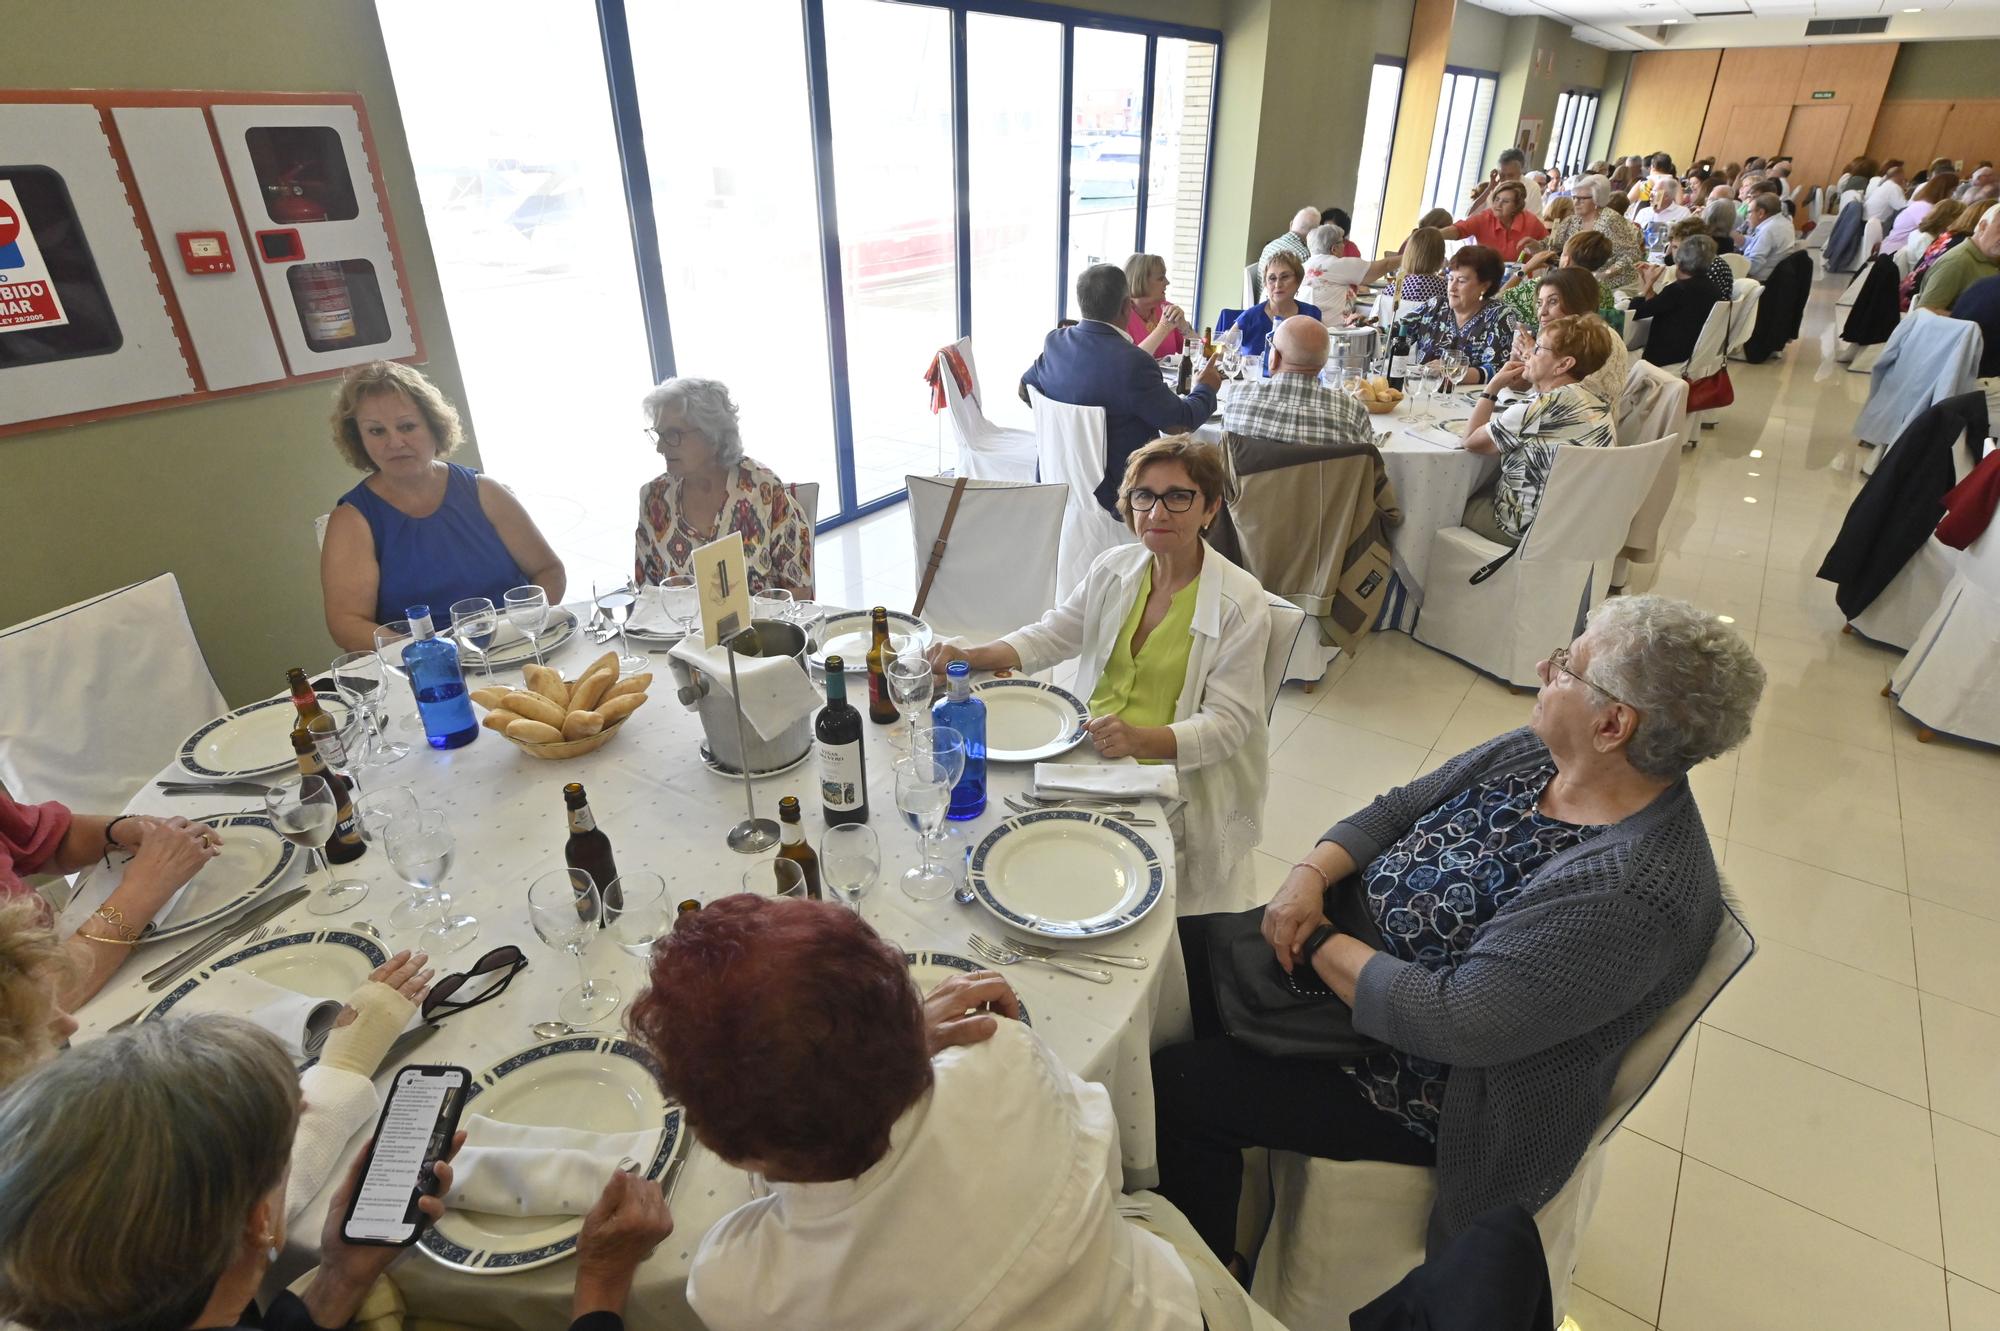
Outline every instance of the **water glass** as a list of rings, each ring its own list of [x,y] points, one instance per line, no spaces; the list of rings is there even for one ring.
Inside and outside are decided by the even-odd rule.
[[[749,866],[741,876],[743,890],[749,893],[803,899],[807,896],[802,866],[797,861],[776,856]]]
[[[464,651],[480,658],[486,679],[492,679],[492,669],[488,653],[498,632],[499,618],[491,599],[476,596],[455,602],[449,610],[452,633]]]
[[[817,601],[794,599],[790,611],[790,620],[799,628],[806,638],[808,654],[816,653],[819,647],[820,634],[826,618],[826,610]]]
[[[602,895],[587,870],[563,868],[544,873],[530,887],[528,897],[530,920],[538,936],[550,946],[570,952],[577,961],[581,983],[560,996],[557,1017],[577,1027],[593,1026],[614,1013],[622,996],[614,985],[592,979],[585,959],[590,941],[596,936],[603,913]]]
[[[921,718],[928,717],[935,686],[932,665],[921,656],[905,655],[894,658],[885,669],[889,693],[902,717],[903,725],[891,738],[899,747],[907,743],[910,732]]]
[[[437,957],[470,943],[478,935],[479,923],[475,917],[450,913],[451,897],[441,890],[455,857],[455,839],[442,812],[421,810],[392,820],[385,832],[386,847],[392,868],[408,884],[421,904],[435,909],[436,915],[419,933],[419,947]]]
[[[338,820],[337,801],[330,783],[319,775],[302,775],[274,786],[264,797],[265,808],[275,830],[287,841],[306,850],[316,868],[327,873],[330,881],[306,899],[309,912],[326,916],[349,910],[367,895],[368,884],[358,879],[333,880],[323,850]]]
[[[403,653],[415,640],[408,620],[395,620],[377,626],[373,632],[376,654],[384,670],[405,682],[409,683],[409,672],[403,660]],[[415,718],[414,695],[412,691],[411,696],[412,707],[411,716]]]
[[[539,636],[548,620],[549,607],[546,590],[536,585],[528,585],[510,589],[504,593],[503,602],[505,616],[510,625],[525,635],[529,640],[535,663],[541,664]]]
[[[349,652],[335,659],[330,666],[331,677],[344,698],[353,695],[359,702],[365,736],[360,762],[367,766],[388,766],[407,756],[411,750],[408,744],[386,740],[385,733],[388,717],[385,667],[379,651]]]
[[[790,623],[790,615],[794,600],[792,593],[784,588],[768,587],[763,591],[752,595],[752,618]]]
[[[618,628],[620,643],[619,670],[622,675],[631,675],[649,670],[651,663],[645,658],[636,656],[631,652],[625,630],[637,602],[637,590],[629,584],[601,593],[593,585],[593,604]]]
[[[674,575],[663,580],[659,585],[661,596],[661,608],[683,636],[690,632],[699,615],[699,600],[698,589],[694,579],[687,575]]]
[[[673,922],[673,913],[667,898],[667,887],[662,875],[648,871],[634,871],[621,874],[607,889],[607,895],[620,902],[618,914],[606,927],[618,947],[640,958],[649,956],[655,942],[669,931]]]
[[[881,868],[881,850],[876,833],[866,824],[854,823],[829,827],[823,836],[820,851],[822,880],[847,904],[858,912],[860,899],[875,883]]]
[[[914,750],[896,761],[895,796],[897,810],[920,835],[921,863],[902,875],[902,889],[912,900],[933,901],[956,890],[956,878],[945,865],[933,864],[931,854],[932,843],[948,811],[952,783],[942,762]]]

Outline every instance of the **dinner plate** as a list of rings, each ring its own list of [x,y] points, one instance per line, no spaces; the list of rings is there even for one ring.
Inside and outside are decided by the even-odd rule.
[[[201,780],[225,781],[271,775],[296,769],[296,757],[289,739],[298,719],[288,693],[247,705],[203,725],[186,738],[178,749],[177,760],[183,771]],[[323,709],[347,732],[350,709],[337,693],[322,690],[316,694]]]
[[[307,930],[264,940],[232,952],[208,964],[166,994],[145,1014],[148,1021],[162,1016],[224,968],[238,968],[264,982],[314,998],[346,1000],[389,956],[378,941],[343,927],[323,930]]]
[[[299,849],[280,837],[268,816],[261,813],[226,813],[192,819],[215,828],[224,838],[220,852],[156,913],[147,942],[169,939],[222,922],[252,905],[286,875]],[[94,911],[110,894],[121,877],[101,869],[89,875],[65,912],[66,927],[81,925],[80,912]]]
[[[683,1109],[669,1105],[658,1087],[654,1061],[638,1046],[617,1037],[579,1036],[547,1043],[517,1053],[479,1074],[469,1088],[465,1114],[511,1123],[613,1133],[661,1128],[661,1139],[642,1176],[659,1181],[674,1157],[684,1149]],[[582,1216],[520,1217],[453,1209],[421,1236],[418,1246],[442,1264],[475,1274],[502,1274],[547,1265],[573,1254],[584,1221]]]
[[[904,955],[920,993],[926,994],[954,973],[966,973],[994,969],[990,965],[948,952],[928,951],[914,952],[905,950]],[[1032,1027],[1032,1018],[1025,1000],[1021,1000],[1016,994],[1021,1007],[1021,1023]]]
[[[868,652],[872,643],[872,624],[870,611],[851,611],[829,615],[820,629],[820,644],[810,658],[812,667],[823,670],[827,656],[838,655],[844,658],[845,674],[866,673]],[[934,635],[929,625],[907,612],[887,611],[891,649],[898,655],[924,652],[931,645]]]
[[[495,669],[513,668],[536,661],[536,649],[523,634],[496,645],[489,656],[483,656],[460,645],[461,665],[469,678],[476,672],[483,674],[488,667]],[[545,662],[551,654],[567,644],[577,629],[577,618],[573,612],[563,607],[551,607],[547,620],[537,637],[541,659]]]
[[[1117,933],[1142,919],[1164,893],[1164,867],[1157,851],[1142,833],[1110,817],[1082,810],[1052,809],[1011,817],[984,838],[971,855],[967,882],[983,907],[1010,926],[1027,934],[1054,939],[1092,938]]]
[[[988,762],[1034,762],[1050,759],[1070,750],[1085,738],[1084,724],[1089,720],[1086,704],[1065,689],[1031,678],[1012,677],[983,681],[973,686],[973,692],[986,706],[986,755]]]

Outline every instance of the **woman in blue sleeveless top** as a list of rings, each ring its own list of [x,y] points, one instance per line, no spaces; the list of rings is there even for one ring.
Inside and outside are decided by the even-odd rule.
[[[545,589],[552,605],[560,601],[566,585],[563,565],[517,499],[503,485],[445,460],[463,438],[456,409],[422,373],[403,364],[379,361],[352,369],[343,379],[333,415],[335,445],[345,460],[369,475],[341,498],[328,520],[320,561],[325,613],[329,633],[345,651],[373,650],[376,625],[403,618],[407,607],[427,603],[441,628],[454,601],[485,596],[499,608],[508,589],[533,583]]]

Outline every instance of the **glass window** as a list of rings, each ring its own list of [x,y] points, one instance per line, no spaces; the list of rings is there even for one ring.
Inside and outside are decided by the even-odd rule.
[[[1065,308],[1076,318],[1074,284],[1083,269],[1095,263],[1124,264],[1136,248],[1139,149],[1142,131],[1146,40],[1138,34],[1080,28],[1074,29],[1070,153],[1069,236]]]
[[[968,130],[971,236],[971,294],[975,373],[979,374],[981,406],[988,420],[1029,428],[1033,415],[1012,389],[1019,375],[1037,356],[1057,306],[1058,230],[1062,204],[1057,148],[1064,138],[1060,115],[1061,26],[1053,22],[971,13],[967,15]]]
[[[1379,59],[1373,64],[1352,218],[1353,230],[1351,237],[1364,258],[1372,258],[1381,250],[1380,224],[1404,68],[1399,62]]]
[[[745,451],[789,483],[818,482],[822,516],[839,510],[824,293],[802,18],[797,0],[738,0],[719,6],[692,0],[651,0],[626,7],[677,373],[724,381],[738,406]],[[755,49],[762,76],[753,92],[730,53]],[[628,426],[636,440],[642,426],[635,396],[629,396]]]
[[[1447,71],[1440,92],[1423,207],[1425,211],[1442,206],[1458,218],[1466,206],[1481,169],[1497,78],[1482,74]]]
[[[1189,312],[1196,310],[1210,122],[1217,52],[1215,44],[1163,37],[1155,43],[1155,80],[1143,250],[1165,259],[1170,286],[1167,298]]]
[[[1581,169],[1587,158],[1599,97],[1595,92],[1566,91],[1559,94],[1558,102],[1545,166],[1569,173]]]

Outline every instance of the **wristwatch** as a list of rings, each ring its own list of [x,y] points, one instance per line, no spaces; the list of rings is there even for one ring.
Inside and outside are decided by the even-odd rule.
[[[1327,940],[1341,932],[1336,926],[1327,922],[1316,928],[1308,937],[1301,950],[1299,962],[1309,965],[1313,955]]]
[[[1497,393],[1490,391],[1483,391],[1478,396],[1484,400],[1498,402],[1499,396]]]

